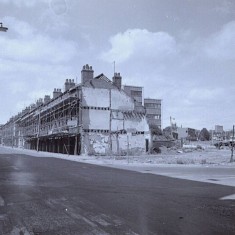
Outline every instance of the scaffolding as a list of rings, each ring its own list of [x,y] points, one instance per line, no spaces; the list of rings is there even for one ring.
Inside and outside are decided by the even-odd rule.
[[[80,154],[80,141],[79,118],[79,105],[80,105],[78,93],[78,89],[74,89],[64,93],[58,97],[52,100],[46,104],[42,104],[38,107],[32,110],[28,113],[24,115],[19,119],[18,124],[19,132],[21,137],[24,141],[24,147],[35,150],[40,151],[45,151],[58,153],[73,154]]]

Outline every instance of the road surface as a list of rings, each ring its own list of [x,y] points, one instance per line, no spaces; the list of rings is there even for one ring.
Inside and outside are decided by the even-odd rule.
[[[155,234],[235,234],[235,200],[220,200],[226,196],[235,194],[235,187],[172,178],[164,176],[99,166],[51,158],[39,158],[16,154],[0,154],[0,234],[8,235],[17,234],[51,235],[72,234],[76,235],[91,234],[139,234],[144,235]]]

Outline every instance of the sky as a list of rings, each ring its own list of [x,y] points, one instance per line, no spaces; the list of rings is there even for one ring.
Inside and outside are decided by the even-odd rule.
[[[235,79],[234,75],[235,63],[235,0],[229,0],[0,0],[0,21],[8,28],[8,32],[0,32],[0,124],[6,123],[11,116],[15,115],[23,109],[46,95],[52,95],[54,88],[63,88],[65,79],[75,79],[79,84],[82,66],[88,64],[93,67],[95,76],[103,73],[112,80],[115,60],[115,71],[121,73],[123,84],[140,86],[144,87],[144,98],[151,98],[162,99],[162,127],[170,126],[170,117],[174,118],[178,126],[200,129],[204,128],[213,129],[215,125],[223,125],[225,129],[231,129],[235,121]]]

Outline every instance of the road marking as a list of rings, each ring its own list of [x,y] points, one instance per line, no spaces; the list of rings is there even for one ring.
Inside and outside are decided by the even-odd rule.
[[[220,200],[235,200],[235,194],[231,194],[233,195],[230,195],[220,198]]]
[[[0,195],[0,206],[4,206],[5,204],[4,200]]]

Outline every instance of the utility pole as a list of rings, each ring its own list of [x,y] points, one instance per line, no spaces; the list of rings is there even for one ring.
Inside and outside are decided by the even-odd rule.
[[[232,142],[231,151],[231,155],[230,162],[233,162],[233,158],[234,144],[234,124],[233,126],[233,131]]]

